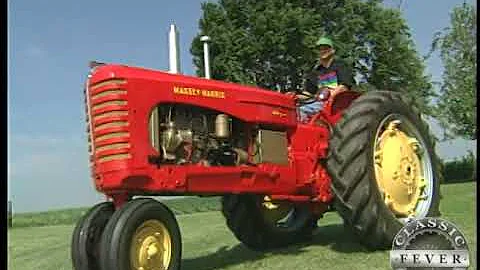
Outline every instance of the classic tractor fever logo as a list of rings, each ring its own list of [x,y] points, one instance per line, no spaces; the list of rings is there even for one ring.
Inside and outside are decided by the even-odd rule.
[[[393,240],[393,246],[390,255],[391,267],[396,270],[409,269],[446,269],[446,267],[457,270],[466,269],[469,265],[469,256],[468,249],[465,237],[454,224],[443,219],[429,217],[409,222],[400,230]]]

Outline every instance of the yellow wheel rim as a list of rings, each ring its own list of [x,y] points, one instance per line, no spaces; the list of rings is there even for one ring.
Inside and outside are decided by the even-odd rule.
[[[172,252],[172,243],[170,234],[162,222],[155,220],[148,220],[138,227],[133,236],[130,254],[132,269],[139,270],[167,270],[170,263]]]
[[[374,157],[375,174],[376,180],[385,203],[394,214],[399,218],[412,218],[426,216],[431,202],[431,197],[433,182],[432,169],[430,158],[425,150],[425,145],[417,129],[406,119],[398,115],[391,115],[383,120],[376,134],[373,159]]]

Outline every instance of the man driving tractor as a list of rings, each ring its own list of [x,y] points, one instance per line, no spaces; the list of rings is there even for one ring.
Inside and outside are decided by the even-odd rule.
[[[325,90],[329,90],[329,95],[334,95],[339,91],[351,89],[353,82],[353,75],[351,69],[347,68],[343,61],[335,57],[335,49],[332,40],[326,37],[322,37],[315,43],[319,50],[319,58],[317,63],[311,72],[307,74],[303,93],[297,95],[297,99],[306,99],[311,98],[312,95],[317,96]],[[300,106],[300,120],[305,121],[310,116],[322,109],[323,102],[318,100],[315,102]]]

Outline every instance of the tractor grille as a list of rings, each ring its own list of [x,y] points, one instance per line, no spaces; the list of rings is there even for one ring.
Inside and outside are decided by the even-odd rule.
[[[100,163],[111,161],[127,159],[131,157],[130,151],[130,138],[128,116],[128,112],[127,91],[124,87],[126,80],[122,79],[110,79],[90,85],[86,102],[88,102],[86,107],[87,123],[87,131],[89,135],[89,149],[91,165],[95,162]]]

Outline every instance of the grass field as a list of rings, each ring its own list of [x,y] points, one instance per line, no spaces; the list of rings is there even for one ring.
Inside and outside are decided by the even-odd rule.
[[[168,202],[175,210],[189,212],[178,216],[183,242],[183,251],[182,270],[241,269],[312,269],[346,269],[351,270],[390,269],[388,251],[368,252],[353,239],[351,235],[345,232],[340,219],[336,213],[327,213],[324,218],[319,221],[319,228],[311,242],[293,246],[283,249],[265,253],[251,251],[238,242],[228,229],[220,212],[216,211],[193,213],[188,206],[195,205],[198,211],[205,211],[218,209],[218,198],[205,198],[204,205],[198,204],[199,199],[193,198],[186,201],[176,201]],[[9,241],[8,245],[9,259],[8,265],[10,270],[30,270],[34,269],[53,270],[72,269],[70,261],[70,239],[74,224],[69,224],[52,226],[20,227],[12,229],[8,232]],[[476,265],[476,241],[475,193],[476,183],[466,183],[445,185],[441,186],[443,198],[441,202],[442,217],[455,223],[463,232],[467,238],[470,249],[470,259],[472,264]],[[32,219],[36,218],[33,214],[29,214]],[[477,269],[474,265],[469,269]]]

